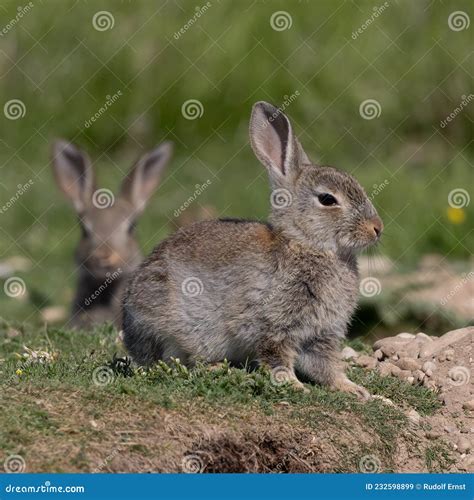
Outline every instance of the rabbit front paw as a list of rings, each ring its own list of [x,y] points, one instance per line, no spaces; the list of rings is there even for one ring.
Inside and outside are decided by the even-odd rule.
[[[363,387],[349,380],[345,375],[341,375],[336,378],[333,383],[332,386],[333,389],[352,394],[356,395],[360,400],[364,401],[368,401],[371,397],[370,393]]]

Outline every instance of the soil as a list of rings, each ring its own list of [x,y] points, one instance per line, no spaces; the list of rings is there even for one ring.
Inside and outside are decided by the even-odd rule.
[[[436,393],[444,406],[432,416],[421,417],[411,412],[409,416],[413,424],[414,431],[418,438],[424,437],[433,441],[439,440],[454,452],[452,456],[453,462],[447,469],[452,472],[474,472],[474,386],[472,377],[474,360],[474,326],[449,332],[438,338],[433,339],[422,333],[415,335],[408,333],[402,333],[397,336],[383,339],[374,344],[374,353],[370,356],[356,354],[349,363],[370,366],[385,374],[389,372],[413,384],[423,385]]]

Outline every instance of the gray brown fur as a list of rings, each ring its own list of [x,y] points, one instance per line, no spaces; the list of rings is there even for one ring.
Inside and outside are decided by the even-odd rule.
[[[78,273],[78,282],[71,310],[70,327],[85,328],[105,322],[111,322],[121,326],[121,303],[126,281],[142,260],[141,254],[134,230],[137,219],[143,210],[147,201],[158,185],[163,170],[170,158],[172,151],[171,143],[164,143],[138,160],[123,181],[120,192],[109,206],[106,199],[105,207],[98,196],[94,204],[94,193],[97,193],[94,171],[88,155],[66,141],[58,140],[53,144],[53,171],[59,187],[72,203],[78,217],[81,228],[81,237],[76,250],[75,257]]]
[[[301,388],[296,372],[317,383],[328,385],[366,397],[368,392],[349,381],[339,367],[338,352],[357,302],[359,284],[355,251],[376,242],[383,224],[359,183],[351,175],[333,168],[312,165],[297,140],[285,115],[268,103],[257,103],[253,109],[250,127],[251,144],[256,155],[268,170],[273,189],[286,189],[291,195],[292,203],[282,208],[272,208],[270,224],[232,220],[220,220],[197,223],[177,232],[159,245],[134,274],[124,299],[124,343],[136,362],[147,365],[174,357],[191,366],[199,361],[214,363],[227,359],[236,365],[254,361],[267,364],[271,369],[287,371],[288,379]],[[316,197],[322,191],[333,194],[341,205],[334,207],[323,206]],[[183,286],[192,278],[203,286],[200,294],[183,294]]]

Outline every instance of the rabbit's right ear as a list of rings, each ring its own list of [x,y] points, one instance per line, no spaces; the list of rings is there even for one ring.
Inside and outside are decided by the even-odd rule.
[[[172,155],[173,149],[173,144],[169,141],[165,141],[153,150],[141,156],[123,181],[121,189],[121,196],[131,203],[137,213],[142,212],[147,202],[157,187],[161,178],[164,169],[168,163]]]
[[[279,184],[294,179],[299,169],[300,163],[310,162],[294,135],[290,121],[282,111],[267,102],[262,101],[256,103],[253,107],[250,122],[250,140],[252,148],[256,156],[269,172],[271,181]]]
[[[94,175],[89,157],[86,153],[81,151],[74,145],[63,140],[58,140],[54,142],[52,150],[52,164],[54,173],[57,183],[65,195],[71,200],[76,211],[80,214],[90,202],[93,194],[95,183]]]

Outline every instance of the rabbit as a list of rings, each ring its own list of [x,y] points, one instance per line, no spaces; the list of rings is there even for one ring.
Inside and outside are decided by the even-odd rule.
[[[253,106],[250,124],[250,142],[256,156],[267,170],[272,188],[270,218],[268,223],[236,219],[226,219],[199,222],[180,230],[159,244],[131,278],[123,301],[123,338],[125,346],[135,362],[145,366],[176,358],[190,368],[198,362],[215,364],[225,360],[236,365],[263,364],[270,368],[275,382],[289,382],[299,389],[308,390],[299,378],[357,395],[361,399],[369,398],[369,392],[349,380],[342,369],[339,350],[357,303],[359,285],[356,252],[377,242],[383,230],[383,223],[363,189],[354,177],[333,167],[312,164],[293,132],[292,124],[282,111],[266,102],[258,102]]]
[[[211,205],[200,205],[197,207],[193,207],[192,209],[188,209],[173,218],[170,222],[170,230],[174,232],[182,227],[184,227],[196,222],[215,218],[217,214],[216,208]]]
[[[123,181],[119,196],[115,197],[110,190],[96,190],[95,176],[89,156],[72,144],[62,140],[58,140],[53,143],[52,154],[52,163],[55,179],[61,190],[71,202],[78,217],[81,233],[81,237],[75,253],[75,258],[78,270],[78,281],[69,322],[69,327],[84,329],[103,322],[113,322],[117,327],[121,327],[121,298],[126,280],[143,259],[135,234],[135,228],[138,217],[143,211],[148,200],[157,187],[165,167],[169,161],[172,154],[172,143],[165,142],[139,158]]]

